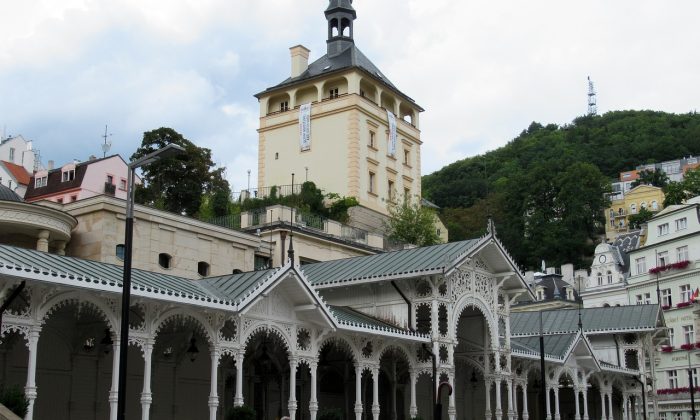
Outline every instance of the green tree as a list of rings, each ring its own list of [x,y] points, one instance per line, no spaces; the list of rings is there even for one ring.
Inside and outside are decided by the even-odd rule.
[[[667,186],[669,182],[669,178],[665,172],[661,170],[644,170],[639,172],[639,178],[634,181],[631,185],[632,189],[640,185],[649,185],[662,188]]]
[[[410,199],[404,199],[402,203],[395,205],[390,208],[390,216],[387,224],[387,228],[390,238],[396,241],[421,246],[426,246],[440,243],[440,238],[437,233],[436,226],[437,217],[434,211],[430,208],[421,206],[419,202],[411,203]]]
[[[648,210],[644,206],[639,212],[628,217],[629,225],[632,229],[638,229],[649,220],[654,216],[654,213]]]
[[[685,189],[688,194],[688,198],[696,197],[700,195],[700,167],[694,169],[689,171],[684,175],[683,184]]]
[[[186,150],[183,154],[154,162],[143,167],[142,172],[143,185],[139,186],[136,191],[136,202],[152,205],[172,212],[194,216],[198,214],[205,194],[218,198],[211,200],[216,203],[214,214],[222,209],[222,196],[230,197],[230,186],[223,176],[224,168],[215,168],[210,149],[198,147],[171,128],[160,128],[155,130],[144,133],[142,144],[132,156],[132,160],[137,159],[165,146],[173,143],[181,146]]]
[[[665,198],[662,206],[667,207],[671,205],[681,204],[688,198],[689,194],[685,190],[685,186],[683,182],[670,182],[664,189]]]

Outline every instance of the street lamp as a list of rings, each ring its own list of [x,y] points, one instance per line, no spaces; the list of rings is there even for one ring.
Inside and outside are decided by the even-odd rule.
[[[123,275],[120,338],[120,346],[118,376],[118,387],[117,420],[125,419],[127,358],[128,350],[129,317],[130,303],[131,274],[133,231],[133,217],[135,170],[138,168],[156,161],[183,153],[185,149],[175,144],[169,144],[128,164],[128,176],[125,231],[125,241]]]

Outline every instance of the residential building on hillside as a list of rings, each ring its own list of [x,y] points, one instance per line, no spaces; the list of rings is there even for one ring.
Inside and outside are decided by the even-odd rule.
[[[634,170],[620,172],[618,181],[612,182],[612,193],[611,198],[619,200],[632,189],[632,185],[635,180],[639,179],[639,172],[644,171],[652,171],[661,170],[667,175],[670,181],[675,182],[682,181],[688,170],[691,170],[700,166],[700,157],[696,156],[688,156],[680,159],[653,164],[640,165]]]
[[[51,168],[35,172],[25,195],[26,201],[31,202],[42,200],[47,200],[59,203],[68,203],[99,195],[106,194],[122,199],[126,199],[128,165],[118,154],[99,159],[92,156],[86,162],[72,162],[64,165],[60,168],[55,169]],[[137,178],[137,183],[141,181]]]
[[[384,230],[381,222],[388,214],[390,204],[399,202],[405,197],[412,199],[421,196],[421,147],[419,115],[423,108],[391,82],[355,45],[353,24],[357,14],[350,1],[331,1],[325,12],[328,34],[326,53],[309,65],[309,50],[300,45],[291,48],[291,74],[286,80],[257,94],[260,106],[258,190],[263,196],[266,188],[290,184],[291,173],[306,177],[323,190],[357,198],[361,206],[352,210],[352,224],[367,230]]]
[[[639,185],[628,192],[621,198],[612,198],[610,207],[605,210],[605,217],[607,221],[605,229],[605,236],[607,241],[613,241],[618,235],[627,233],[634,229],[630,225],[628,216],[636,214],[643,208],[653,212],[658,212],[663,208],[664,194],[662,188],[646,185]]]
[[[32,173],[39,168],[40,163],[37,157],[37,151],[33,149],[32,142],[24,139],[21,135],[0,139],[0,184],[7,186],[21,196],[24,196],[28,182],[27,176],[31,176]]]
[[[0,161],[0,185],[5,185],[22,197],[26,194],[26,191],[30,182],[31,174],[23,166],[5,161]]]
[[[588,289],[582,293],[585,307],[592,307],[632,304],[661,304],[668,329],[668,341],[661,347],[653,366],[657,392],[655,403],[665,419],[675,418],[687,419],[686,414],[690,408],[690,402],[688,368],[693,369],[694,376],[700,366],[697,332],[700,327],[700,308],[694,294],[700,286],[700,197],[696,197],[685,204],[668,206],[647,223],[647,239],[643,245],[622,253],[617,248],[604,244],[597,246],[591,273],[603,274],[605,280],[608,271],[612,272],[613,282],[600,285],[595,282],[596,275],[592,275]],[[606,262],[611,255],[614,261],[612,265]]]

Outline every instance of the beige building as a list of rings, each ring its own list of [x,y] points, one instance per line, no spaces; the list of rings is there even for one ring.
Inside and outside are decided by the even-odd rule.
[[[639,185],[628,192],[620,198],[613,199],[609,208],[605,210],[606,220],[606,239],[610,241],[614,240],[618,235],[626,233],[630,231],[629,220],[629,216],[636,214],[644,208],[652,212],[658,212],[663,208],[664,194],[661,188],[647,185]]]
[[[419,113],[424,111],[415,101],[398,89],[355,45],[353,37],[353,22],[357,15],[349,1],[331,1],[325,13],[328,23],[327,53],[312,63],[308,64],[309,50],[300,45],[291,48],[291,75],[286,80],[256,95],[260,104],[258,188],[263,196],[265,188],[290,184],[292,172],[301,180],[305,175],[325,191],[356,197],[362,206],[384,215],[388,214],[388,205],[404,196],[420,197],[421,189]],[[392,115],[395,119],[395,142],[393,136]],[[308,122],[308,136],[300,127],[307,127],[304,121]]]

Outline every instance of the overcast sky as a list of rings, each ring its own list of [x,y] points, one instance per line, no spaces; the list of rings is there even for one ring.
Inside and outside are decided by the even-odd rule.
[[[287,78],[290,70],[289,47],[300,43],[311,49],[311,61],[325,53],[326,24],[323,12],[328,0],[26,0],[0,2],[0,126],[7,135],[21,134],[41,150],[42,162],[52,159],[59,165],[73,159],[86,160],[91,153],[100,156],[105,123],[113,145],[111,152],[128,158],[140,143],[143,132],[163,126],[173,128],[198,145],[211,148],[216,162],[225,166],[234,191],[246,187],[246,170],[252,169],[252,184],[256,185],[258,102],[252,95]],[[430,173],[453,161],[492,150],[508,142],[532,122],[564,124],[586,112],[588,74],[597,83],[599,112],[628,109],[649,109],[683,113],[697,109],[700,96],[700,33],[697,22],[700,6],[698,0],[591,0],[584,2],[527,0],[478,1],[416,0],[354,0],[358,16],[355,26],[355,43],[395,85],[427,110],[421,115],[423,174]]]

